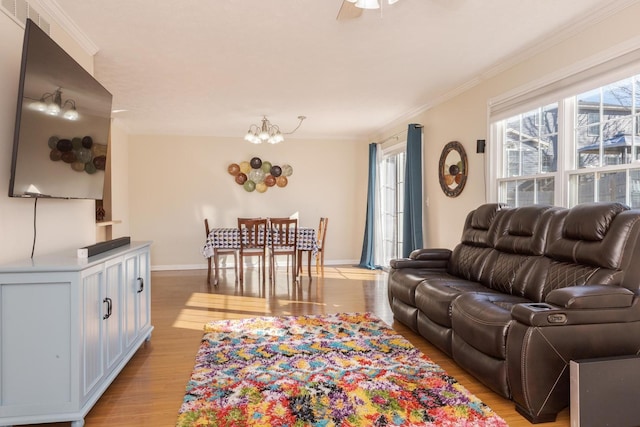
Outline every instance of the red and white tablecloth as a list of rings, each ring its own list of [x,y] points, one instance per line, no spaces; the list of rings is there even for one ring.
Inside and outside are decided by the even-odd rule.
[[[202,250],[202,254],[208,258],[213,256],[214,248],[221,249],[240,249],[240,236],[238,228],[215,228],[210,231],[205,244]],[[314,228],[304,227],[298,227],[297,246],[299,250],[311,250],[314,255],[318,251],[316,231]]]

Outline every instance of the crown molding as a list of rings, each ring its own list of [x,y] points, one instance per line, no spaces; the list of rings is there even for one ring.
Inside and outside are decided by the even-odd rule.
[[[640,2],[640,0],[620,0],[602,6],[585,16],[579,17],[559,31],[543,40],[539,40],[522,48],[519,53],[511,55],[506,59],[486,69],[474,77],[453,89],[442,94],[413,110],[406,112],[385,125],[372,135],[370,139],[374,140],[382,138],[394,129],[403,124],[409,123],[414,117],[427,111],[467,91],[486,80],[490,79],[511,68],[578,34],[596,23],[603,21],[629,7]],[[626,45],[637,46],[637,42],[635,39],[627,43],[623,43],[623,47],[617,47],[618,50],[627,51],[631,48]],[[612,52],[607,52],[594,61],[602,61],[604,56],[611,56]],[[616,51],[613,56],[620,55]],[[578,68],[583,68],[582,64]],[[593,58],[589,61],[594,62]]]
[[[66,13],[57,2],[56,0],[37,0],[38,3],[42,8],[51,18],[59,26],[66,32],[80,45],[83,50],[91,56],[93,56],[99,51],[99,47],[94,43]]]
[[[586,29],[594,25],[607,19],[621,11],[635,4],[639,3],[639,0],[620,0],[605,5],[591,11],[587,16],[579,17],[566,25],[561,30],[542,40],[537,40],[522,48],[520,52],[510,56],[509,58],[489,68],[480,74],[478,78],[482,80],[492,78],[506,70],[515,66],[561,43],[582,32]]]

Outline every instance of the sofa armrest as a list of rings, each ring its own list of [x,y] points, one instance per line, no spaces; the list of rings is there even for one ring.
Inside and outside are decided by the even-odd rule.
[[[409,258],[402,258],[390,260],[390,266],[395,269],[410,268],[415,268],[422,269],[426,268],[433,269],[446,269],[451,255],[451,250],[447,249],[418,249],[411,252]]]
[[[410,259],[421,260],[446,260],[448,261],[451,255],[452,251],[448,249],[434,248],[425,248],[412,251],[409,256]]]
[[[526,325],[538,327],[587,324],[623,323],[640,321],[640,298],[628,289],[612,286],[592,285],[590,286],[578,286],[560,289],[550,292],[544,303],[528,303],[516,304],[511,311],[512,318]]]
[[[545,300],[547,303],[570,309],[591,309],[614,308],[623,308],[631,306],[635,295],[631,290],[618,286],[596,285],[588,286],[576,286],[557,289],[549,292]]]

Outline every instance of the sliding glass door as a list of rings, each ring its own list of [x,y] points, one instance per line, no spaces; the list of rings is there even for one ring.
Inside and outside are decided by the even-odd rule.
[[[382,220],[381,240],[383,249],[382,254],[382,267],[388,267],[390,259],[401,257],[402,252],[403,220],[404,192],[405,166],[405,150],[399,152],[395,149],[393,152],[385,154],[384,151],[379,165],[380,177],[380,209]]]

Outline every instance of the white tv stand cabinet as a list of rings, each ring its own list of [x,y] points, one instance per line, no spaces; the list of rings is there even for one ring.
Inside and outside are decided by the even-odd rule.
[[[0,425],[13,425],[71,421],[74,427],[84,426],[84,417],[142,344],[151,337],[150,260],[150,242],[132,242],[127,245],[87,258],[77,258],[75,250],[56,253],[0,266]]]

